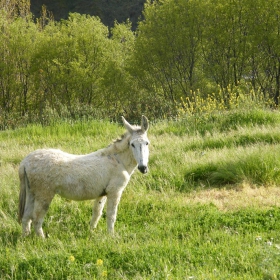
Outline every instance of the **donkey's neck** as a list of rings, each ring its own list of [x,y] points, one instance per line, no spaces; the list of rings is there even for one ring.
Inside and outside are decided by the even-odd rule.
[[[103,156],[114,156],[124,167],[130,175],[132,174],[134,170],[137,166],[137,163],[129,147],[129,143],[131,136],[127,131],[122,137],[122,138],[117,140],[110,145],[106,148],[105,148],[98,151],[96,152],[99,153]]]
[[[129,146],[126,147],[128,148],[120,153],[114,155],[118,162],[119,161],[121,163],[129,174],[132,175],[132,174],[137,166],[137,164],[136,160],[135,160],[132,152],[129,147]]]

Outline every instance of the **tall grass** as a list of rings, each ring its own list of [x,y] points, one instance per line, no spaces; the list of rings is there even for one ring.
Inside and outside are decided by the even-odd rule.
[[[183,119],[173,123],[164,122],[154,128],[153,134],[156,139],[154,143],[156,150],[166,149],[164,153],[160,152],[155,158],[151,158],[151,163],[161,168],[150,169],[156,171],[155,177],[166,178],[168,173],[168,180],[161,185],[172,185],[176,190],[185,191],[201,186],[205,187],[210,186],[217,186],[227,184],[237,184],[245,181],[254,184],[266,185],[279,183],[280,176],[279,171],[279,145],[280,137],[279,130],[280,126],[279,113],[275,111],[257,109],[249,111],[229,111],[224,114],[220,114],[214,113],[208,116],[207,126],[203,123],[193,126],[193,120],[197,116],[189,116],[188,119]],[[173,165],[165,165],[167,157]],[[156,189],[160,188],[157,180],[157,186],[151,187]],[[160,139],[164,139],[163,143]]]
[[[87,153],[106,146],[125,131],[119,124],[105,121],[92,121],[64,122],[45,127],[38,125],[32,125],[19,129],[0,132],[0,173],[1,179],[0,198],[0,279],[251,279],[279,279],[280,247],[280,202],[269,194],[279,183],[280,164],[278,158],[280,147],[279,129],[280,123],[278,111],[257,110],[249,111],[230,111],[224,114],[209,115],[208,121],[194,126],[192,116],[176,121],[152,123],[148,134],[151,141],[150,172],[145,176],[136,171],[124,193],[120,203],[116,226],[116,236],[112,238],[106,234],[106,208],[96,232],[89,232],[92,201],[73,202],[57,197],[52,203],[43,226],[48,238],[42,241],[33,235],[27,238],[21,238],[21,227],[17,224],[18,182],[17,171],[19,163],[28,152],[41,147],[55,147],[71,153]],[[235,207],[228,210],[215,204],[226,191],[230,194],[226,197]],[[253,187],[262,189],[257,194],[272,198],[263,205],[261,199],[253,201],[255,194]],[[252,187],[251,191],[242,191],[245,184]],[[209,198],[211,192],[217,200]]]

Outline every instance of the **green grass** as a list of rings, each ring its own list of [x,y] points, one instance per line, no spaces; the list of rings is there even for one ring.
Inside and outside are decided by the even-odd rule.
[[[39,147],[55,147],[71,153],[87,153],[106,146],[125,131],[119,124],[104,121],[72,122],[64,122],[45,127],[38,125],[32,125],[19,129],[0,132],[0,174],[1,178],[0,197],[0,279],[216,279],[280,279],[280,202],[275,195],[279,195],[280,164],[279,160],[280,148],[280,121],[278,112],[264,111],[252,111],[250,116],[250,112],[232,112],[222,115],[209,116],[209,121],[193,126],[193,119],[170,122],[160,122],[152,124],[149,133],[151,143],[150,152],[150,172],[146,175],[135,172],[121,200],[115,229],[117,234],[112,238],[106,234],[106,208],[97,229],[92,233],[89,229],[92,201],[73,202],[57,197],[53,200],[43,226],[48,238],[42,240],[33,235],[26,238],[21,238],[21,229],[17,222],[18,184],[18,164],[27,153]],[[228,201],[233,206],[227,209]]]

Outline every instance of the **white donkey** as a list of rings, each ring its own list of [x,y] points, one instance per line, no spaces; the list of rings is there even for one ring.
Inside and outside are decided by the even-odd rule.
[[[107,229],[109,233],[113,234],[115,221],[116,221],[117,209],[122,193],[136,167],[143,173],[148,172],[148,160],[149,154],[147,133],[149,125],[146,117],[142,116],[141,127],[131,125],[122,117],[123,123],[127,130],[125,134],[106,148],[97,151],[86,155],[76,155],[70,154],[54,149],[42,149],[34,151],[25,157],[21,163],[19,169],[20,186],[19,203],[19,214],[18,219],[20,224],[22,222],[23,235],[30,235],[31,227],[31,223],[33,222],[37,235],[44,237],[42,226],[45,215],[54,196],[57,194],[68,199],[80,201],[85,200],[95,199],[91,224],[91,228],[96,228],[98,222],[101,216],[104,205],[107,199]]]

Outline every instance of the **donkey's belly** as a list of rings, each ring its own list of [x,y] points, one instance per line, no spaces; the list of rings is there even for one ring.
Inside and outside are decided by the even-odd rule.
[[[90,200],[102,196],[106,194],[106,185],[102,186],[91,186],[75,185],[76,186],[71,185],[68,185],[64,186],[58,186],[56,189],[56,193],[61,196],[68,199],[73,200]]]
[[[60,178],[56,183],[55,192],[61,196],[73,200],[90,200],[104,195],[107,187],[110,181],[110,178],[104,177],[97,174],[93,174],[96,172],[92,171],[82,175],[74,172],[72,174],[68,174]]]

